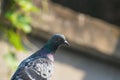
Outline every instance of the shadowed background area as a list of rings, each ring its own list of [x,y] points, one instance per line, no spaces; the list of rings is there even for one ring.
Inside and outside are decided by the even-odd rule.
[[[94,17],[96,17],[104,20],[111,23],[118,25],[120,25],[119,23],[120,17],[120,4],[119,6],[120,1],[118,0],[108,0],[110,1],[106,0],[70,0],[72,1],[66,0],[52,0],[53,2],[58,3],[62,5],[70,8],[74,10],[75,11],[85,13]]]
[[[24,59],[41,48],[45,43],[52,35],[57,33],[61,33],[65,35],[70,44],[70,47],[60,47],[57,51],[55,57],[55,68],[54,73],[52,77],[52,80],[119,80],[120,76],[119,77],[120,71],[120,33],[119,24],[119,4],[118,6],[119,1],[117,0],[109,0],[111,1],[103,0],[99,1],[91,0],[22,0],[24,1],[18,0],[11,0],[10,2],[7,0],[0,0],[1,2],[0,28],[0,64],[1,62],[0,69],[2,70],[0,73],[0,80],[9,80],[11,76],[14,72],[19,63]]]

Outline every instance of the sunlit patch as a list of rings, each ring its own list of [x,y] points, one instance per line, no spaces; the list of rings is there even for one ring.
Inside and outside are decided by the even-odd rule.
[[[85,74],[85,72],[83,70],[77,69],[71,66],[72,65],[64,64],[59,62],[55,62],[55,69],[52,79],[55,80],[57,77],[58,80],[62,80],[64,78],[66,80],[84,80]]]

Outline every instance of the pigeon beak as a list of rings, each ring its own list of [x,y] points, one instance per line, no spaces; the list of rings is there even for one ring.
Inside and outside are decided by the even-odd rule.
[[[70,45],[66,39],[64,42],[65,45],[70,46]]]

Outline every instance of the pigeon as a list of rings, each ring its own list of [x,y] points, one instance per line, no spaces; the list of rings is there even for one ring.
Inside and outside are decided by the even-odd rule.
[[[54,66],[53,64],[54,60],[55,53],[57,49],[60,45],[64,44],[68,46],[69,44],[65,38],[66,37],[62,34],[54,34],[46,43],[42,48],[27,58],[21,62],[16,71],[13,75],[11,79],[12,80],[50,80],[51,78]]]

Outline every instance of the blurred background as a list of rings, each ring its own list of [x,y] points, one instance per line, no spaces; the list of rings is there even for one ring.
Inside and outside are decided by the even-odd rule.
[[[0,70],[1,68],[0,75],[0,80],[10,80],[11,75],[14,73],[19,63],[24,59],[41,48],[44,44],[50,37],[52,35],[56,33],[61,33],[65,35],[71,46],[69,47],[62,47],[57,50],[57,53],[55,57],[55,68],[54,73],[52,77],[52,80],[120,80],[120,75],[119,77],[120,71],[120,22],[120,1],[118,0],[63,0],[0,0]]]

